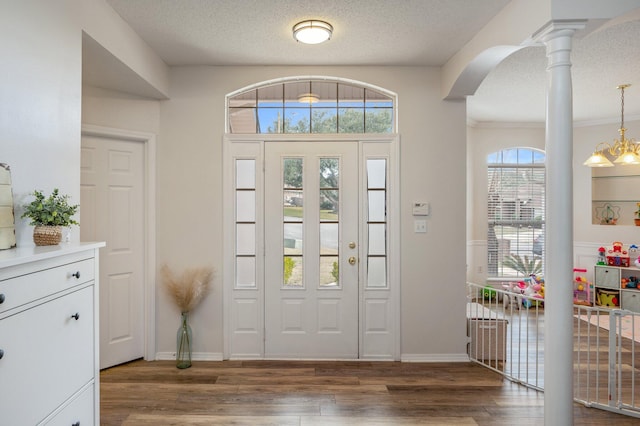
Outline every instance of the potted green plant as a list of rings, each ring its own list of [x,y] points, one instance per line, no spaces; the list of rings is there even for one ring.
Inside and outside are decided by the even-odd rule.
[[[640,202],[638,202],[637,205],[637,209],[634,213],[636,217],[634,218],[634,222],[636,226],[640,226]]]
[[[33,235],[34,243],[39,246],[46,245],[55,245],[61,242],[62,236],[62,227],[67,227],[80,224],[72,218],[80,206],[69,204],[69,196],[60,194],[56,187],[48,197],[44,195],[42,191],[34,191],[33,194],[35,198],[32,202],[24,206],[24,212],[21,217],[30,219],[30,224],[35,226]]]
[[[538,274],[542,272],[542,259],[536,256],[529,258],[526,254],[522,257],[517,254],[512,253],[504,257],[502,264],[503,266],[514,270],[520,274],[525,277]]]

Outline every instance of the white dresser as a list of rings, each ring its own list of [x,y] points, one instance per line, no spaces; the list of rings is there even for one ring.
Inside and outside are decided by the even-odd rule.
[[[26,247],[0,251],[0,425],[61,425],[72,426],[99,425],[99,371],[98,252],[104,243],[69,243],[56,246]]]

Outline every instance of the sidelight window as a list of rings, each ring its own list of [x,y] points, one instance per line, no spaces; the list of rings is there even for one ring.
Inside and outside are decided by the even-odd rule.
[[[387,173],[387,159],[367,159],[366,163],[367,187],[367,240],[368,244],[367,251],[367,287],[374,288],[382,288],[387,287],[387,181],[386,177]]]
[[[236,159],[235,164],[235,198],[236,256],[236,272],[235,287],[240,288],[251,288],[256,286],[256,174],[255,159]]]

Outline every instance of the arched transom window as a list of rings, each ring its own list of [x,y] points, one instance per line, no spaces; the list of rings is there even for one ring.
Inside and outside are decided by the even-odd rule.
[[[395,96],[382,89],[346,81],[315,78],[297,79],[293,80],[263,83],[233,93],[227,97],[227,129],[229,133],[242,134],[281,134],[390,133],[395,132]]]

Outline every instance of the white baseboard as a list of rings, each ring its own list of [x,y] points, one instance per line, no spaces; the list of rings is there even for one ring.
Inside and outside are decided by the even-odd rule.
[[[440,362],[469,362],[470,360],[468,354],[464,353],[465,354],[460,353],[458,354],[405,354],[401,355],[401,362],[433,362],[431,363]]]
[[[193,352],[192,355],[192,361],[223,361],[223,353],[207,353]],[[176,360],[176,352],[157,352],[156,355],[155,360]]]
[[[432,363],[441,362],[469,362],[469,357],[467,353],[461,354],[405,354],[401,355],[400,362],[428,362]],[[201,353],[197,352],[192,354],[192,361],[223,361],[223,353]],[[155,360],[159,360],[170,361],[175,360],[175,352],[157,352]],[[261,357],[250,356],[246,357],[234,358],[233,359],[239,360],[246,359],[246,360],[267,359]],[[389,361],[392,359],[369,359],[363,359],[359,361]],[[350,360],[354,362],[359,360]]]

